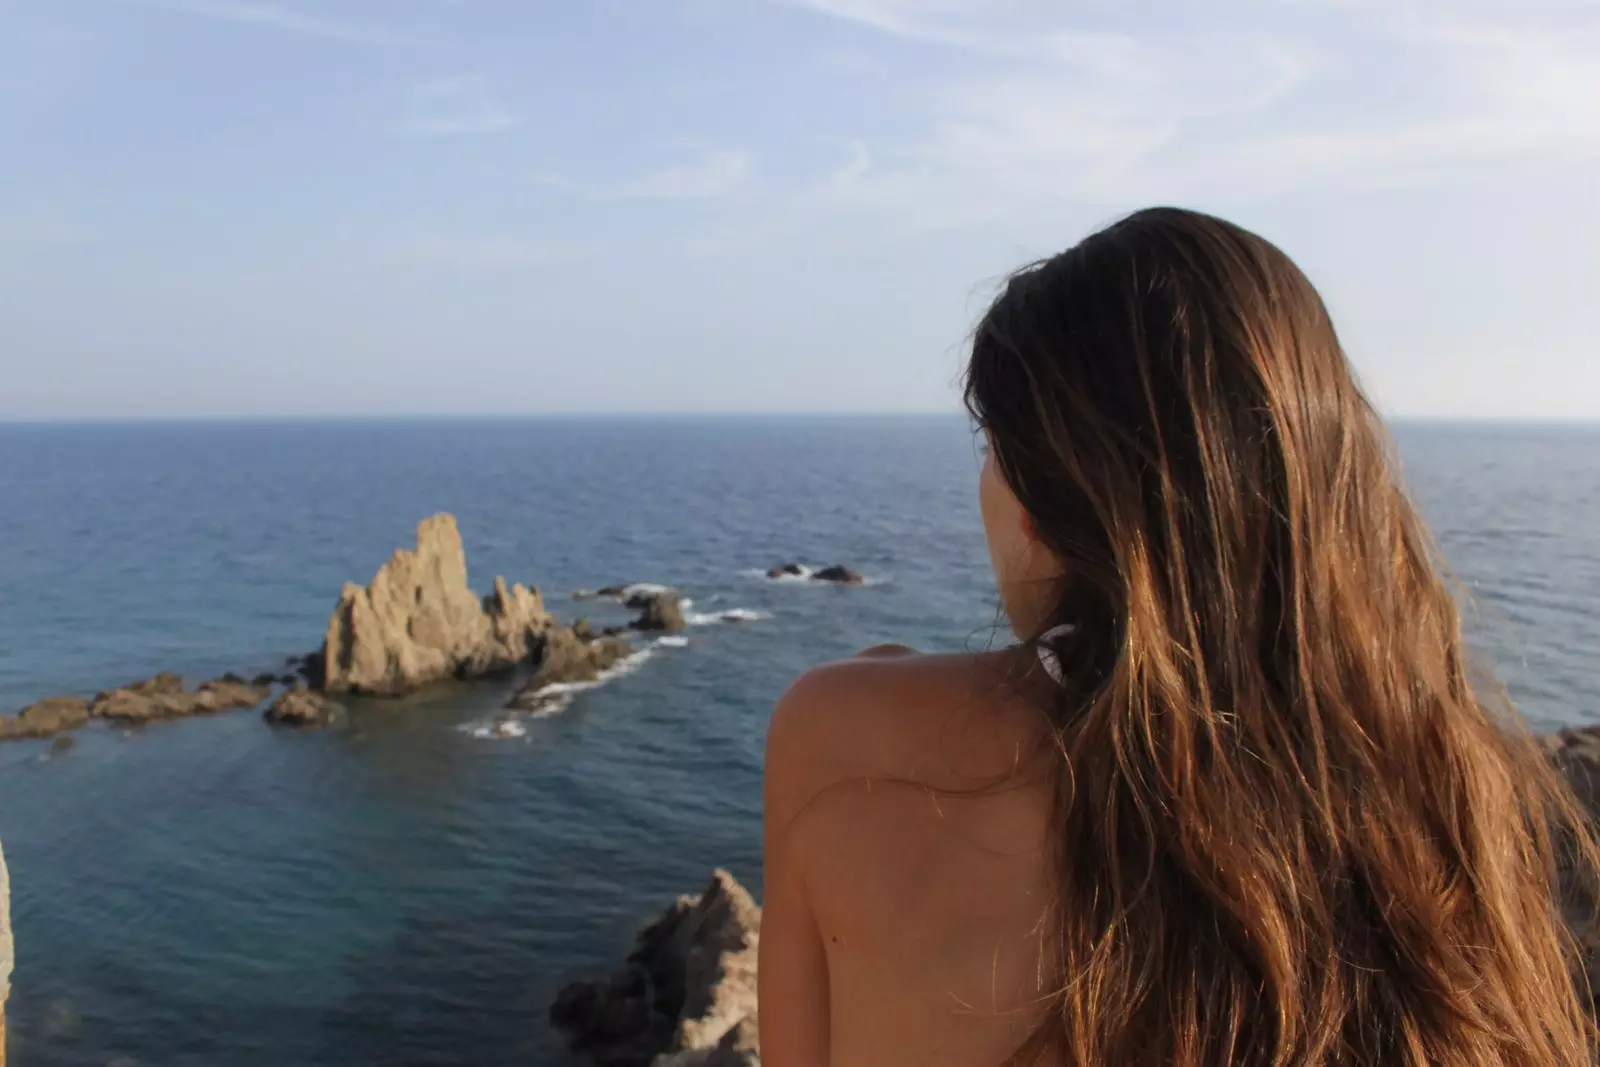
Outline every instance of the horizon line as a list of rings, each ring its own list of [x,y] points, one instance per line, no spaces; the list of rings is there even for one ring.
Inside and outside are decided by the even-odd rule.
[[[340,422],[506,422],[515,421],[610,420],[614,421],[751,419],[755,420],[830,419],[967,418],[960,408],[942,409],[830,411],[755,410],[751,411],[708,410],[702,411],[442,412],[394,412],[219,414],[99,415],[79,416],[0,416],[0,427],[25,426],[100,426],[335,423]],[[1600,414],[1447,414],[1420,412],[1379,412],[1385,423],[1483,423],[1507,425],[1554,424],[1576,425],[1600,423]]]

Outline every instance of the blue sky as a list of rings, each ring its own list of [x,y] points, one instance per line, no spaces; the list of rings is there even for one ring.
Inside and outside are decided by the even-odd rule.
[[[1600,274],[1600,2],[1556,0],[583,0],[0,0],[0,418],[378,413],[953,410],[964,337],[1002,273],[1127,211],[1156,202],[1207,208],[1258,230],[1287,249],[1323,288],[1353,359],[1382,407],[1393,414],[1600,418],[1600,352],[1593,319]]]

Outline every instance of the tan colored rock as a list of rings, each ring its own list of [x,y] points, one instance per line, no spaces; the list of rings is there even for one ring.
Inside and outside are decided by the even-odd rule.
[[[641,610],[641,614],[631,625],[633,629],[644,631],[673,632],[681,630],[687,625],[679,594],[671,591],[653,593],[641,599],[634,605]]]
[[[493,593],[483,599],[483,610],[489,621],[489,635],[469,665],[469,673],[479,675],[509,669],[528,660],[535,654],[544,635],[553,625],[552,616],[545,610],[540,593],[517,583],[508,585],[504,578],[496,576]]]
[[[455,518],[441,513],[419,523],[416,549],[398,549],[366,588],[347,583],[330,620],[326,636],[323,687],[327,692],[356,692],[394,697],[434,681],[504,670],[527,658],[532,639],[552,624],[537,592],[497,579],[494,594],[482,601],[469,588],[465,556]]]
[[[726,872],[717,870],[709,887],[698,897],[683,897],[641,932],[623,970],[606,980],[574,983],[563,989],[551,1011],[552,1022],[568,1033],[576,1045],[602,1062],[647,1061],[654,1067],[759,1067],[756,973],[761,911],[747,891]]]
[[[0,740],[43,738],[82,726],[88,721],[90,716],[87,702],[80,698],[61,696],[46,699],[29,706],[13,717],[0,717]]]
[[[506,706],[514,709],[535,710],[547,701],[544,691],[553,685],[597,681],[601,673],[633,653],[632,647],[613,636],[585,639],[577,627],[556,627],[542,635],[533,656],[538,666],[533,676],[511,697]]]
[[[295,727],[325,727],[342,712],[342,708],[335,702],[301,685],[282,693],[262,715],[268,724]]]
[[[142,683],[100,694],[89,707],[91,716],[129,724],[134,724],[249,708],[260,704],[268,695],[267,689],[251,685],[233,676],[227,676],[204,684],[194,691],[183,691],[181,679],[173,675],[158,677],[174,679],[176,687],[167,681],[157,685]]]

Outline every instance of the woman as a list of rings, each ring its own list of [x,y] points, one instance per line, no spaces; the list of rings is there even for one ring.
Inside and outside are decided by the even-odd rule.
[[[1016,275],[976,329],[965,395],[989,450],[978,487],[993,569],[1019,647],[980,655],[927,656],[886,648],[806,674],[780,702],[768,738],[765,913],[760,963],[762,1054],[767,1067],[997,1067],[1007,1065],[1578,1067],[1592,1063],[1588,999],[1555,898],[1557,861],[1591,871],[1594,849],[1568,795],[1512,714],[1493,709],[1494,687],[1470,671],[1457,609],[1422,524],[1400,488],[1379,420],[1353,379],[1321,299],[1289,258],[1263,239],[1206,215],[1167,209],[1141,212]]]

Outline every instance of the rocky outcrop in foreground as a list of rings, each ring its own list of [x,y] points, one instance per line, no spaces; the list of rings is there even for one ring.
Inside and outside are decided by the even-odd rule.
[[[551,1021],[602,1067],[759,1067],[756,968],[761,912],[749,893],[728,873],[719,870],[700,897],[683,897],[639,933],[624,968],[605,980],[576,982],[563,989],[551,1009]]]
[[[531,659],[555,621],[544,609],[539,592],[495,578],[494,592],[481,600],[469,588],[465,555],[456,521],[450,514],[438,514],[418,524],[416,549],[398,549],[366,588],[347,582],[329,623],[324,648],[322,688],[329,693],[350,692],[397,697],[431,682],[480,676],[506,670]]]

